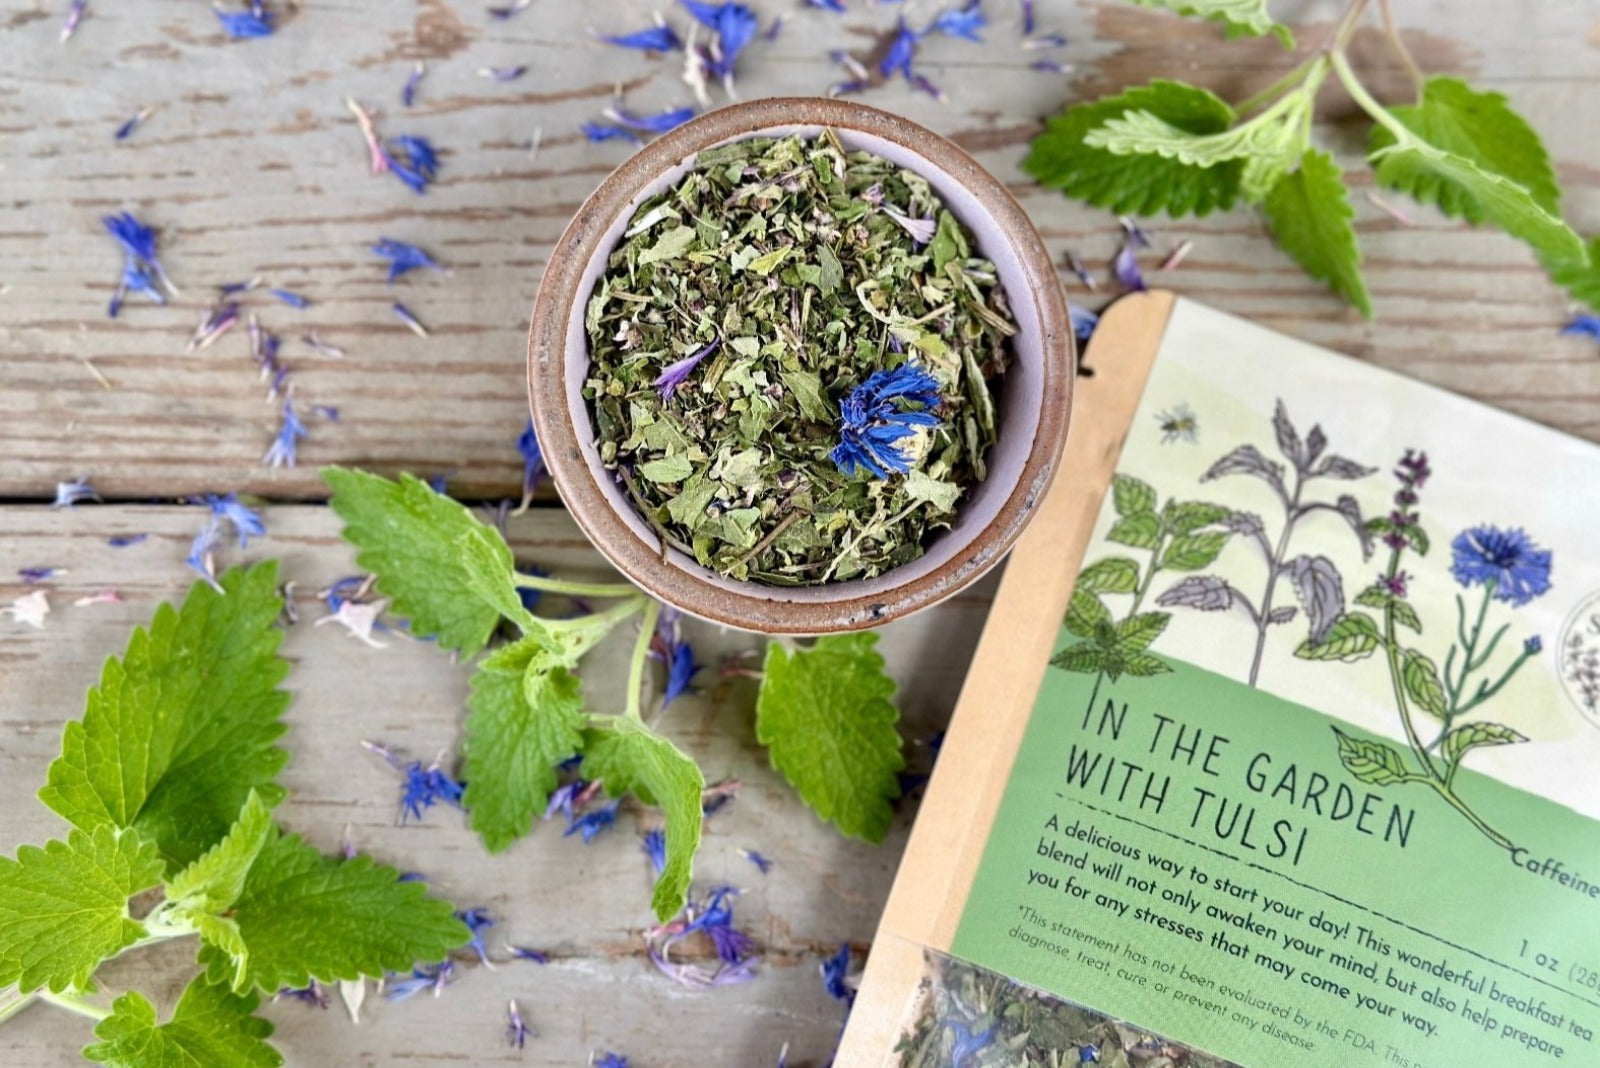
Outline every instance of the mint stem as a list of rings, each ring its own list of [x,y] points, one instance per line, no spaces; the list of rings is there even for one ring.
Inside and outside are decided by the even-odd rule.
[[[624,597],[636,594],[638,589],[629,583],[579,583],[517,573],[512,577],[515,585],[557,595],[573,597]]]
[[[0,1025],[21,1012],[36,1000],[37,994],[22,995],[17,987],[13,986],[0,990]]]
[[[642,694],[644,670],[651,643],[661,611],[660,603],[651,598],[646,604],[634,650],[629,676],[627,701],[625,712],[627,717],[642,723]]]
[[[106,1019],[112,1015],[110,1011],[91,1004],[79,996],[64,993],[57,994],[42,990],[33,995],[40,1000],[64,1010],[89,1018],[98,1022]]]

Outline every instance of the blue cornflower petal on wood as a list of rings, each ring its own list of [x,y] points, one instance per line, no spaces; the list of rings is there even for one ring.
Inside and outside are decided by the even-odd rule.
[[[265,536],[266,528],[260,515],[239,501],[235,492],[219,495],[206,493],[195,503],[202,503],[208,506],[214,519],[226,521],[232,526],[238,538],[240,550],[247,548],[251,537]]]
[[[937,32],[949,36],[961,38],[978,43],[983,43],[979,33],[989,22],[980,9],[981,0],[971,0],[965,7],[942,12],[929,26],[927,32]]]
[[[505,82],[515,80],[521,77],[528,69],[526,65],[518,65],[502,67],[485,67],[478,70],[478,75],[495,81]]]
[[[218,6],[214,6],[214,12],[227,36],[236,39],[246,39],[270,36],[274,31],[273,22],[275,17],[268,11],[250,10],[239,12],[229,12]]]
[[[383,154],[390,170],[403,182],[419,194],[424,193],[426,189],[436,178],[439,164],[437,153],[429,140],[422,137],[407,135],[399,135],[389,140],[383,147]]]
[[[415,65],[411,73],[404,84],[401,95],[403,106],[407,108],[412,107],[415,101],[416,93],[426,72],[426,65],[419,61]]]
[[[156,260],[154,231],[140,222],[131,212],[125,211],[114,215],[103,216],[101,220],[105,228],[119,243],[130,257],[153,264]]]
[[[741,855],[755,865],[763,875],[768,874],[773,866],[773,861],[756,851],[752,850],[740,850]]]
[[[469,930],[471,937],[469,944],[485,965],[490,965],[485,944],[483,940],[483,932],[496,924],[483,906],[456,912],[455,915]]]
[[[1124,242],[1115,257],[1112,265],[1113,273],[1118,282],[1128,289],[1142,291],[1147,288],[1136,258],[1135,249],[1136,243],[1131,235]]]
[[[107,544],[114,548],[124,548],[141,543],[148,539],[148,533],[137,533],[126,535],[116,535],[107,539]]]
[[[848,986],[845,980],[849,970],[850,958],[850,947],[848,943],[842,943],[836,953],[822,962],[821,968],[824,988],[831,997],[852,1004],[855,998],[855,991]]]
[[[492,18],[503,21],[508,19],[531,6],[532,0],[514,0],[508,5],[491,7],[486,10]]]
[[[60,32],[60,42],[64,44],[75,34],[87,8],[87,0],[71,0],[68,11]]]
[[[609,1051],[602,1054],[592,1062],[592,1068],[629,1068],[629,1062],[627,1057]]]
[[[531,418],[515,444],[523,461],[523,493],[524,501],[530,499],[545,468],[542,452]]]
[[[898,23],[896,35],[878,65],[879,74],[887,79],[898,72],[908,79],[914,77],[913,66],[917,47],[918,36],[906,23],[903,16]]]
[[[679,0],[696,21],[717,33],[715,56],[706,68],[712,76],[727,79],[733,72],[738,53],[752,41],[758,32],[759,22],[757,15],[747,6],[732,2],[717,4],[706,3],[699,0]]]
[[[668,677],[662,700],[663,709],[670,705],[673,701],[688,691],[693,677],[701,666],[694,662],[692,649],[687,642],[680,642],[673,651],[669,666]]]
[[[905,474],[910,464],[896,444],[914,434],[917,427],[938,426],[939,420],[929,411],[940,403],[938,382],[922,368],[907,363],[888,371],[878,371],[852,390],[841,403],[840,442],[829,455],[846,475],[855,475],[863,468],[879,479],[888,478],[890,473]]]
[[[666,843],[664,831],[660,829],[651,829],[643,834],[642,848],[649,858],[653,869],[656,875],[663,874],[666,862]]]
[[[847,13],[847,9],[842,0],[806,0],[807,6],[819,8],[842,14]]]
[[[101,497],[90,484],[87,476],[68,482],[57,482],[55,490],[55,497],[50,508],[71,508],[76,504],[86,500],[100,501]]]
[[[377,244],[371,246],[371,251],[389,261],[388,281],[392,283],[398,278],[411,270],[419,268],[427,268],[437,271],[444,270],[429,254],[417,246],[383,237]]]
[[[596,143],[612,140],[626,140],[636,144],[641,143],[641,138],[634,132],[621,125],[607,123],[587,122],[580,129],[588,141]]]
[[[507,1015],[508,1013],[507,1036],[508,1043],[512,1048],[521,1049],[525,1047],[525,1042],[530,1030],[521,1015],[516,1001],[512,999],[508,1001]]]
[[[606,110],[605,115],[619,125],[636,132],[657,133],[664,133],[676,128],[695,117],[695,109],[690,107],[665,110],[655,115],[641,116],[619,108],[610,108]]]
[[[262,458],[262,463],[274,468],[282,466],[295,467],[297,460],[297,439],[307,437],[308,433],[295,412],[290,398],[285,397],[282,410],[282,422],[278,433],[272,444]]]
[[[312,305],[310,300],[294,292],[281,289],[273,288],[268,291],[271,296],[285,304],[298,309],[303,309]]]
[[[1452,542],[1452,574],[1462,586],[1492,585],[1494,598],[1520,606],[1549,591],[1552,554],[1549,550],[1540,549],[1521,528],[1502,528],[1484,525],[1461,532]]]
[[[1100,316],[1096,313],[1083,308],[1075,304],[1069,304],[1069,317],[1076,339],[1080,344],[1086,344],[1090,339],[1099,322]]]
[[[671,27],[663,23],[634,33],[619,35],[600,35],[599,39],[618,46],[648,51],[663,52],[676,50],[682,47],[682,42]]]
[[[1587,313],[1582,313],[1575,316],[1560,332],[1564,335],[1586,336],[1600,342],[1600,316]]]
[[[603,831],[614,826],[620,801],[614,800],[606,805],[582,814],[574,819],[564,833],[565,838],[577,833],[585,844],[589,844]]]

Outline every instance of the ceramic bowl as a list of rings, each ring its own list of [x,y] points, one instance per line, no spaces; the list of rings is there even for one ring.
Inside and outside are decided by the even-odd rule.
[[[868,628],[909,614],[953,595],[1000,562],[1017,539],[1053,476],[1067,433],[1074,378],[1073,336],[1056,270],[1038,233],[1005,187],[955,144],[905,119],[858,103],[818,98],[770,98],[733,105],[706,113],[649,144],[610,175],[584,203],[554,248],[534,305],[527,357],[533,421],[553,482],[577,524],[615,567],[649,594],[696,617],[754,632],[815,635]],[[998,394],[998,438],[987,454],[988,477],[963,499],[953,526],[930,540],[921,558],[875,577],[791,589],[725,578],[675,549],[663,551],[659,539],[600,460],[593,421],[582,390],[590,364],[584,326],[585,304],[638,204],[679,180],[703,149],[752,136],[812,135],[831,127],[847,149],[865,149],[923,176],[950,211],[974,233],[980,253],[994,262],[1020,330],[1012,340],[1013,357]]]

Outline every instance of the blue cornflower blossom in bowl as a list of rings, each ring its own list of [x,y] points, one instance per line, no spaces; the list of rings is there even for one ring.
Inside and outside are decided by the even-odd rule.
[[[852,476],[863,469],[880,479],[910,471],[910,460],[898,443],[914,434],[919,427],[937,426],[940,420],[930,411],[939,405],[939,384],[928,372],[908,362],[888,371],[877,371],[848,394],[840,406],[840,442],[829,455],[844,473]]]
[[[1519,607],[1550,590],[1551,551],[1539,548],[1520,528],[1502,528],[1484,525],[1461,532],[1452,542],[1452,574],[1463,587],[1482,585],[1492,587],[1494,598]]]

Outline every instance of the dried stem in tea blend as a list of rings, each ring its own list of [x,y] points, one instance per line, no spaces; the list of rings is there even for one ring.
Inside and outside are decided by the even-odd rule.
[[[921,556],[931,532],[950,526],[965,492],[985,477],[984,455],[997,436],[995,388],[1007,365],[1014,322],[993,264],[977,255],[973,236],[945,209],[924,178],[865,151],[846,151],[830,129],[814,138],[750,139],[707,150],[678,184],[640,205],[589,301],[585,322],[592,364],[585,387],[597,428],[601,458],[664,541],[728,577],[775,585],[803,585],[876,575]]]

